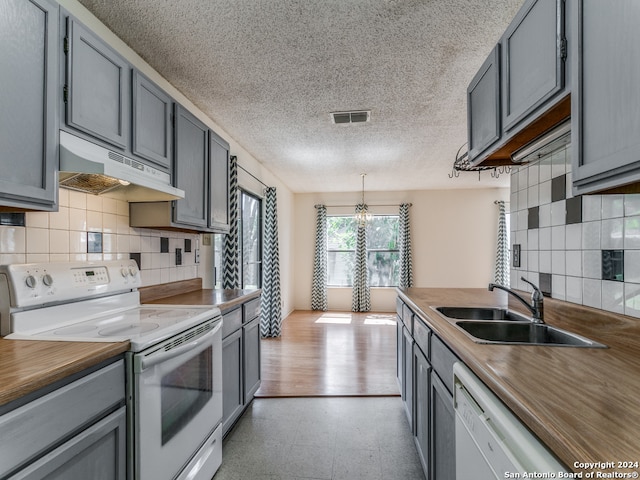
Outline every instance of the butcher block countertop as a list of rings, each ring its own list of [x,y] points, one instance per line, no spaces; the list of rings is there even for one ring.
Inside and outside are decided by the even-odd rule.
[[[100,342],[64,342],[20,340],[8,340],[0,338],[0,398],[0,406],[40,389],[57,381],[100,363],[127,351],[129,347],[129,342],[108,343]]]
[[[640,462],[640,319],[616,314],[546,298],[544,302],[546,323],[581,335],[606,345],[607,349],[512,345],[492,345],[475,343],[449,319],[436,312],[432,306],[483,306],[506,307],[524,313],[528,313],[517,300],[501,291],[490,292],[484,289],[444,289],[410,288],[399,290],[400,296],[458,356],[570,469],[579,472],[640,472],[638,466],[629,470],[618,467],[617,462]],[[590,462],[614,462],[614,467],[601,469],[583,466]],[[622,478],[618,477],[593,477],[598,478]],[[521,292],[527,299],[529,294]]]

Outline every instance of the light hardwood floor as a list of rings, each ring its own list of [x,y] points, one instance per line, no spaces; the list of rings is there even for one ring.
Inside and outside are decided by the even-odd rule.
[[[296,311],[283,320],[282,337],[262,340],[262,381],[256,397],[341,396],[366,396],[399,395],[396,379],[396,315],[391,313],[362,313],[340,312]]]

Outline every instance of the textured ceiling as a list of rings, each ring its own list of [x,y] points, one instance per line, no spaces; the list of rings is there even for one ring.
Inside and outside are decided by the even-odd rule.
[[[466,140],[466,87],[519,8],[523,0],[159,0],[79,0],[85,6],[161,74],[294,192],[359,191],[361,184],[360,173],[366,172],[366,190],[407,190],[507,186],[506,175],[495,181],[489,174],[461,173],[460,178],[448,179],[457,150]],[[345,126],[332,125],[329,112],[362,109],[372,110],[369,124]]]

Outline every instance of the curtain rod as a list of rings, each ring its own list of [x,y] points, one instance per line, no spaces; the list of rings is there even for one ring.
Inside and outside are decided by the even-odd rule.
[[[398,207],[402,205],[403,204],[368,204],[367,202],[367,206],[372,207]],[[353,204],[349,204],[351,205],[325,205],[325,207],[335,207],[333,208],[342,207],[354,207],[357,205]],[[411,208],[412,204],[413,203],[409,203],[408,204]]]
[[[266,188],[271,188],[271,187],[263,182],[258,178],[250,172],[245,168],[238,163],[237,162],[237,167],[241,169],[261,184]],[[231,156],[234,157],[236,156]]]

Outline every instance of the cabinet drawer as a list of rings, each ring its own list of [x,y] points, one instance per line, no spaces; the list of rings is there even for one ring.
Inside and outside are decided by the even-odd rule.
[[[396,312],[399,317],[402,317],[403,313],[403,306],[404,304],[400,298],[398,297],[396,300]]]
[[[413,334],[414,340],[420,348],[428,360],[430,357],[429,344],[430,346],[429,338],[431,334],[430,330],[422,321],[419,317],[415,316],[414,317]]]
[[[405,304],[403,304],[403,310],[402,319],[405,326],[411,335],[413,335],[413,322],[414,324],[413,317],[414,315],[410,308]]]
[[[125,382],[124,361],[120,360],[11,411],[0,417],[0,478],[16,467],[29,463],[62,440],[75,432],[84,428],[107,410],[124,401],[125,395]]]
[[[237,308],[228,312],[224,313],[223,317],[222,338],[226,337],[230,334],[241,328],[242,324],[242,308]]]
[[[252,320],[260,315],[260,311],[261,299],[257,298],[243,304],[244,318],[244,324]]]
[[[435,335],[431,335],[431,365],[451,394],[453,391],[453,365],[458,360],[456,355]]]

